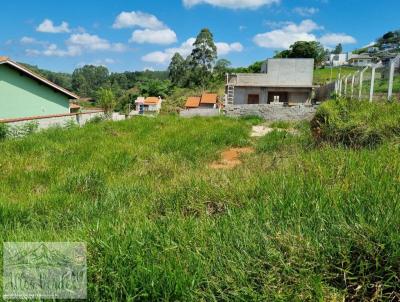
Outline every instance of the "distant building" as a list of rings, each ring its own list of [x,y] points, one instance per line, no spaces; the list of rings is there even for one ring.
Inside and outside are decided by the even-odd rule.
[[[330,55],[328,64],[331,66],[337,67],[338,66],[342,66],[348,64],[347,59],[348,61],[348,54],[346,53],[342,53],[340,54],[332,54]]]
[[[313,86],[313,81],[314,59],[268,59],[262,69],[263,73],[255,74],[231,74],[227,76],[226,93],[226,105],[246,105],[269,104],[281,104],[290,105],[310,103]]]
[[[162,104],[163,99],[162,101],[161,97],[148,97],[146,98],[142,97],[138,97],[136,101],[135,100],[136,110],[139,114],[144,114],[148,113],[152,114],[160,112]]]
[[[20,118],[39,117],[63,114],[68,114],[78,110],[75,105],[71,105],[72,101],[75,101],[80,98],[75,94],[61,87],[39,75],[33,72],[24,66],[13,61],[6,57],[0,57],[0,119],[11,119]]]
[[[185,108],[188,109],[198,108],[200,105],[201,97],[189,97],[186,102],[185,104]]]
[[[368,54],[355,54],[349,53],[348,58],[348,64],[354,67],[363,67],[370,66],[373,62],[373,57]]]
[[[379,51],[379,47],[371,46],[373,47],[369,47],[368,49],[368,53],[375,53]]]
[[[383,71],[381,72],[382,78],[387,79],[389,78],[390,69],[390,65],[393,61],[394,65],[394,70],[395,74],[399,74],[400,72],[400,54],[392,54],[382,58]]]
[[[399,46],[399,45],[395,43],[385,43],[387,44],[382,44],[380,48],[380,50],[387,51],[394,50],[400,47]]]
[[[218,108],[218,95],[213,93],[203,93],[201,97],[189,97],[186,102],[185,107],[187,109],[202,108],[207,109],[205,108],[214,109]]]

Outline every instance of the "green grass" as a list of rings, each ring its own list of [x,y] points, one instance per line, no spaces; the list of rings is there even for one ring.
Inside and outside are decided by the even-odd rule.
[[[250,140],[249,135],[254,119],[202,118],[185,119],[163,116],[155,119],[139,118],[121,122],[105,122],[67,130],[54,129],[20,139],[0,142],[0,232],[3,241],[83,241],[87,243],[88,257],[88,294],[91,301],[329,301],[395,300],[400,294],[400,205],[400,149],[393,141],[386,141],[374,149],[355,150],[327,145],[315,148],[307,124],[298,124],[299,135],[294,135],[282,145],[277,143],[283,137],[275,133],[257,140]],[[218,158],[218,152],[232,146],[254,146],[257,153],[244,155],[242,165],[232,170],[213,170],[207,165]]]
[[[327,142],[335,144],[341,144],[352,147],[374,147],[387,139],[398,139],[400,136],[400,104],[397,102],[387,103],[389,102],[376,102],[370,103],[366,101],[352,101],[344,99],[326,102],[320,106],[312,123],[313,133],[319,142]]]
[[[358,70],[357,68],[347,67],[335,67],[331,69],[330,67],[324,67],[326,68],[318,69],[314,70],[314,84],[317,85],[322,85],[327,83],[332,80],[333,81],[338,78],[340,72],[341,76],[343,76],[348,75],[354,73]]]

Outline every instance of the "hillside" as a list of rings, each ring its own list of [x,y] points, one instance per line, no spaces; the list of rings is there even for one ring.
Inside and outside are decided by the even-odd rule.
[[[394,123],[398,113],[385,105],[373,107],[366,103],[358,116],[359,107],[347,108],[345,103],[334,103],[321,109],[320,133],[325,140],[316,144],[311,135],[308,123],[295,124],[275,123],[273,127],[295,127],[288,133],[277,130],[259,139],[249,137],[251,126],[262,121],[255,119],[202,118],[182,119],[176,117],[140,118],[115,123],[107,122],[67,130],[53,129],[21,139],[0,142],[0,220],[0,233],[4,241],[83,241],[87,243],[89,296],[91,301],[161,300],[172,301],[340,301],[396,300],[400,297],[399,276],[400,267],[399,200],[400,151],[397,128],[369,147],[345,148],[339,134],[348,131],[351,139],[369,133],[374,138]],[[255,153],[243,154],[240,165],[233,169],[215,169],[210,166],[227,147],[252,147]],[[338,137],[334,145],[327,143],[332,137]],[[364,122],[374,126],[365,128]]]

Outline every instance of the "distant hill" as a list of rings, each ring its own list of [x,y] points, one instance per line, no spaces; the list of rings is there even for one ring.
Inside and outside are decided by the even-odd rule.
[[[387,32],[380,37],[376,39],[375,43],[370,45],[367,47],[362,48],[354,50],[353,53],[357,53],[358,54],[362,53],[367,52],[369,47],[377,47],[380,51],[399,52],[400,52],[400,29],[396,30]]]

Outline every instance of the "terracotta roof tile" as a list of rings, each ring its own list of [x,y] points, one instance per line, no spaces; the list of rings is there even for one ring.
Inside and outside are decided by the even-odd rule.
[[[0,62],[3,62],[8,60],[8,57],[4,56],[0,56]]]
[[[204,93],[201,98],[201,104],[216,104],[218,100],[218,95],[216,94],[208,93]]]
[[[149,105],[155,105],[159,103],[159,98],[157,97],[147,97],[144,102],[144,104]]]
[[[199,97],[189,97],[186,102],[185,107],[188,108],[195,108],[199,107],[201,98]]]
[[[70,106],[71,109],[79,109],[82,107],[80,105],[73,103],[71,103]]]

